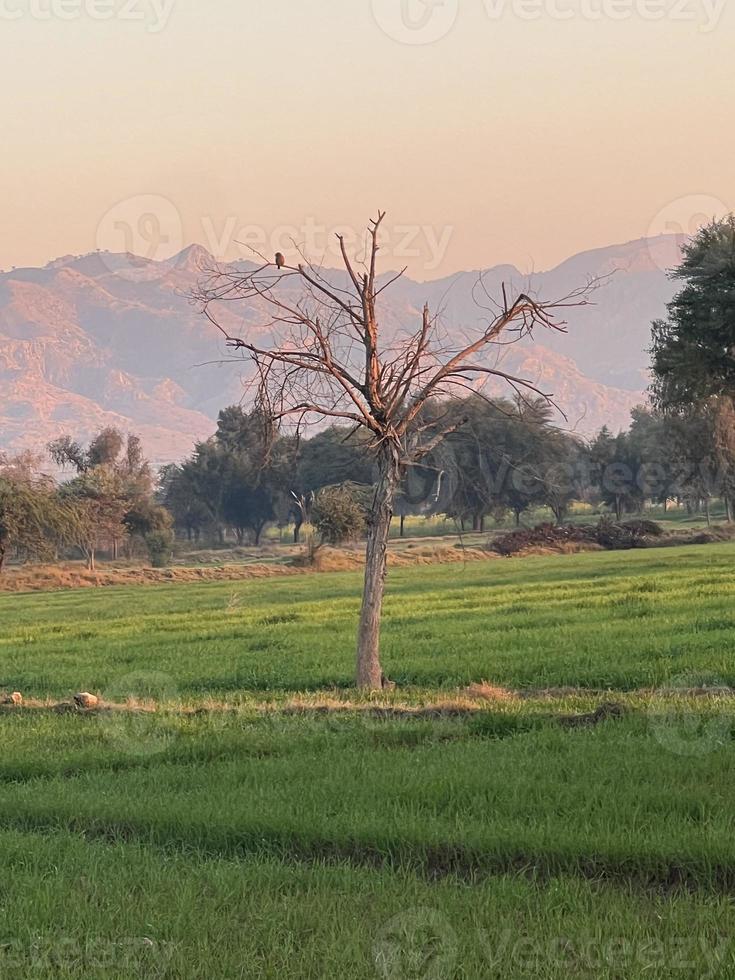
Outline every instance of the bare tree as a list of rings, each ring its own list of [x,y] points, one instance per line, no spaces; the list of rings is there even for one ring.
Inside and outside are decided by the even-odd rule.
[[[585,305],[587,286],[556,302],[543,302],[522,292],[510,300],[505,286],[499,302],[493,301],[480,278],[487,322],[457,343],[450,340],[426,305],[414,332],[388,334],[381,330],[378,308],[380,297],[406,270],[381,281],[376,270],[382,211],[367,229],[365,260],[359,262],[349,256],[342,236],[338,237],[345,272],[327,274],[298,250],[301,261],[289,266],[280,256],[249,269],[226,266],[212,268],[199,285],[195,297],[208,319],[224,334],[228,345],[252,360],[255,370],[256,402],[266,416],[276,421],[295,416],[299,425],[308,417],[342,420],[368,431],[377,469],[377,479],[368,516],[365,574],[357,643],[357,683],[360,688],[377,689],[383,685],[379,643],[388,541],[396,490],[406,467],[415,465],[462,423],[434,410],[443,397],[484,378],[501,379],[521,394],[524,390],[551,400],[531,382],[504,372],[497,358],[489,364],[487,354],[532,333],[536,327],[564,329],[557,317],[565,307]],[[233,303],[264,315],[265,322],[247,336],[233,336],[227,304]]]

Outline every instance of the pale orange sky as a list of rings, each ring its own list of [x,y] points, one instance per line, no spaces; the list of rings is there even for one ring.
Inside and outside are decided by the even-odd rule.
[[[718,0],[506,0],[408,0],[42,0],[0,0],[3,227],[0,267],[42,263],[59,255],[109,247],[163,257],[196,240],[223,258],[244,254],[235,239],[288,250],[291,235],[319,250],[336,227],[359,230],[378,206],[388,211],[385,267],[407,264],[418,279],[509,261],[526,271],[546,268],[583,249],[688,226],[697,216],[735,208],[732,50],[735,43],[735,5]]]

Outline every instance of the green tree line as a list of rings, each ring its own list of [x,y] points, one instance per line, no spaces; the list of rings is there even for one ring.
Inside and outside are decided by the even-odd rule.
[[[227,543],[259,545],[266,527],[277,526],[298,544],[305,523],[312,524],[321,540],[334,544],[362,538],[376,474],[362,434],[342,425],[325,428],[307,439],[274,431],[259,414],[234,405],[220,412],[215,436],[196,445],[190,458],[155,473],[141,451],[140,439],[106,427],[86,447],[66,435],[49,445],[49,457],[63,473],[58,481],[43,473],[44,459],[26,453],[14,457],[0,456],[0,571],[8,556],[49,562],[63,555],[80,555],[92,570],[100,550],[112,558],[144,554],[154,566],[168,563],[176,535],[193,546]],[[453,416],[464,421],[419,466],[408,468],[395,504],[400,534],[407,515],[447,516],[462,530],[484,531],[488,521],[524,520],[544,506],[557,523],[566,520],[573,504],[579,501],[615,512],[617,517],[677,501],[708,516],[713,499],[723,500],[728,517],[735,513],[735,458],[731,437],[734,417],[723,418],[723,400],[676,412],[641,407],[633,410],[630,430],[614,435],[605,427],[590,441],[555,427],[543,400],[489,401],[477,394],[430,406],[442,426]]]

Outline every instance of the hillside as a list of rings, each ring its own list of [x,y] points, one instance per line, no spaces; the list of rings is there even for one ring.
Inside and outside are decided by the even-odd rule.
[[[219,334],[187,299],[203,268],[214,261],[200,246],[191,246],[166,263],[107,253],[62,257],[42,268],[23,268],[0,274],[0,449],[39,448],[64,431],[85,438],[106,423],[140,433],[150,456],[158,463],[180,459],[196,440],[210,435],[218,409],[243,397],[243,365],[229,362]],[[591,277],[610,276],[595,293],[593,306],[570,311],[568,335],[547,333],[508,349],[502,365],[553,393],[575,430],[587,435],[605,423],[615,429],[626,425],[630,408],[644,397],[650,321],[661,315],[673,289],[663,270],[675,254],[672,239],[664,237],[581,253],[552,270],[528,277],[505,265],[482,274],[486,290],[496,295],[502,281],[535,290],[546,298],[559,298]],[[483,311],[478,305],[478,272],[468,271],[424,284],[402,279],[384,297],[383,317],[391,329],[413,323],[425,301],[440,312],[449,334],[482,323]],[[255,331],[266,320],[255,307],[231,319],[232,332]]]

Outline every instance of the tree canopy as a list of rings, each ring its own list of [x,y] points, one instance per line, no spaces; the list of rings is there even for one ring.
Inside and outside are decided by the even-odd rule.
[[[668,317],[653,324],[652,363],[654,378],[652,392],[655,404],[662,409],[685,409],[713,397],[735,397],[735,216],[731,215],[720,221],[712,221],[684,246],[682,263],[672,274],[672,278],[683,285],[668,307]]]

